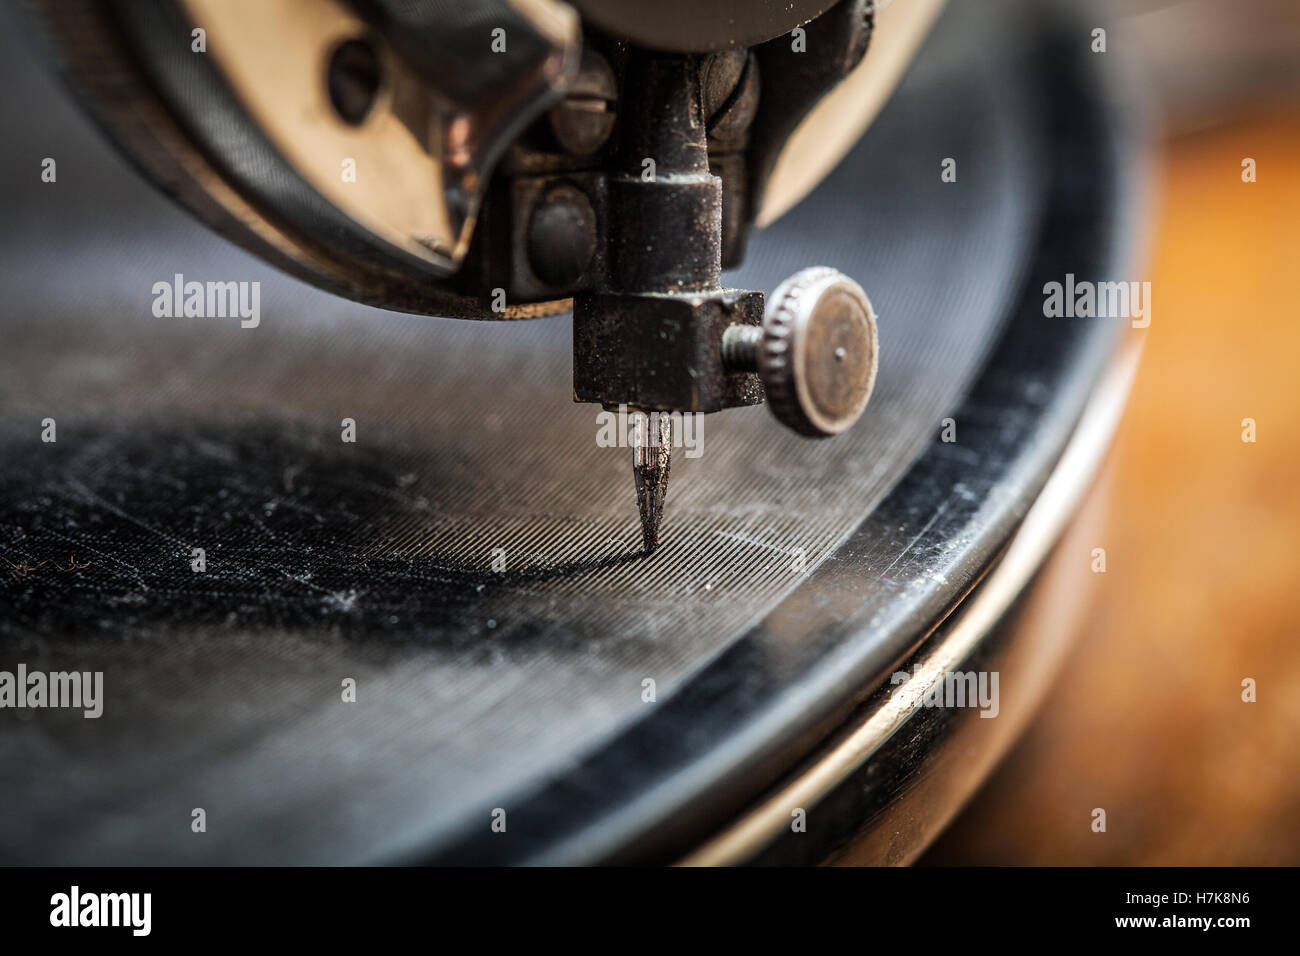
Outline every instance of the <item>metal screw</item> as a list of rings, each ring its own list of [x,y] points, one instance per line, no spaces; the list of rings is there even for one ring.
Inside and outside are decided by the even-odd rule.
[[[538,279],[551,286],[568,288],[580,280],[594,258],[597,242],[597,219],[589,198],[579,189],[570,185],[559,185],[549,191],[534,208],[529,221],[527,237],[527,252],[531,269]]]
[[[763,337],[763,330],[762,326],[732,325],[724,330],[722,342],[722,362],[730,370],[735,371],[758,372],[758,356]]]
[[[748,51],[737,50],[713,54],[705,62],[701,70],[701,83],[708,134],[711,140],[711,146],[741,146],[757,111],[759,95],[759,77],[756,57]]]
[[[808,437],[827,437],[845,430],[859,418],[871,395],[877,370],[878,336],[874,312],[864,291],[856,282],[834,269],[813,266],[790,277],[769,297],[762,326],[734,325],[725,330],[722,341],[722,362],[729,370],[757,372],[762,380],[770,409],[780,422]]]
[[[558,144],[568,153],[575,156],[587,156],[599,150],[609,138],[614,126],[617,89],[614,73],[604,58],[592,50],[584,50],[579,71],[568,90],[565,99],[551,109],[548,114],[550,128]]]

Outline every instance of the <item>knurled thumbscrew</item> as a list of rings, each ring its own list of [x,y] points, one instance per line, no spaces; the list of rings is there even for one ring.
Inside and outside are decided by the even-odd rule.
[[[863,289],[850,278],[830,267],[808,267],[785,280],[768,299],[762,325],[732,325],[723,332],[722,359],[728,370],[758,372],[771,411],[780,422],[807,437],[830,437],[850,427],[865,409],[875,382],[878,359],[878,338],[875,314]]]

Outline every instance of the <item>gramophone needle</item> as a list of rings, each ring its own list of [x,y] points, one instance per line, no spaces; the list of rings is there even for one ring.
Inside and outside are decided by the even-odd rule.
[[[672,439],[672,417],[666,414],[647,415],[643,411],[632,412],[634,459],[634,476],[645,554],[652,553],[659,541],[659,532],[669,476]]]

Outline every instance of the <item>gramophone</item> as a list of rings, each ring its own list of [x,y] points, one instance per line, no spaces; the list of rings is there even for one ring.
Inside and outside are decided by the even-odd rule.
[[[902,863],[915,859],[992,767],[1041,700],[1070,633],[1038,612],[1076,606],[1085,584],[1057,585],[1053,553],[1087,576],[1087,549],[1069,538],[1123,404],[1135,354],[1128,319],[1045,308],[1046,289],[1129,283],[1141,208],[1140,129],[1104,19],[1070,3],[825,0],[53,0],[27,3],[0,36],[7,136],[0,186],[7,217],[0,260],[0,557],[5,558],[2,671],[103,673],[100,717],[38,709],[0,729],[11,751],[0,850],[11,862]],[[626,486],[629,454],[641,513],[634,518]]]

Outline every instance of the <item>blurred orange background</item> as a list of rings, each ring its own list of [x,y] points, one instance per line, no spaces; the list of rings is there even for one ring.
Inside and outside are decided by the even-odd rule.
[[[921,862],[931,864],[1231,865],[1300,863],[1300,412],[1300,111],[1282,110],[1174,138],[1159,163],[1158,206],[1151,237],[1153,313],[1134,390],[1101,486],[1110,492],[1103,525],[1089,532],[1106,551],[1107,572],[1096,576],[1092,606],[1078,641],[1036,721],[992,779]],[[1106,809],[1107,832],[1092,832],[1092,809]],[[1256,160],[1257,182],[1242,182],[1242,160]],[[1242,701],[1244,678],[1257,683],[1257,702]],[[1243,442],[1243,419],[1255,419],[1256,442]],[[1091,547],[1079,549],[1081,567],[1091,562]]]

